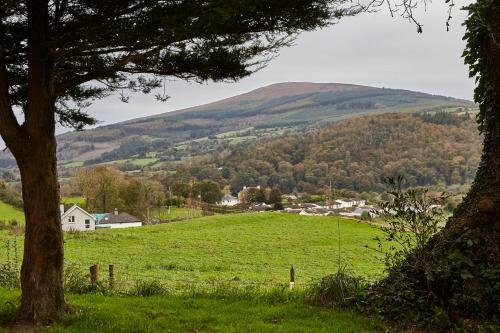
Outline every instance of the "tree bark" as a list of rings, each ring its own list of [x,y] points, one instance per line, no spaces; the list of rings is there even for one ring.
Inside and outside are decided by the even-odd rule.
[[[500,19],[500,2],[491,0],[483,23],[488,27],[489,35],[482,43],[485,56],[486,72],[481,74],[486,76],[491,88],[491,108],[484,111],[485,115],[483,151],[481,161],[473,185],[464,200],[455,213],[450,225],[457,224],[461,225],[473,222],[496,223],[497,231],[500,226]]]
[[[31,0],[27,2],[28,14],[28,94],[27,103],[24,109],[25,121],[21,127],[17,138],[6,142],[17,161],[21,176],[26,225],[23,261],[21,271],[21,319],[28,322],[45,323],[59,319],[66,307],[63,285],[63,237],[59,205],[59,190],[57,170],[55,126],[54,59],[53,51],[50,46],[48,0]]]
[[[56,141],[54,135],[49,133],[32,142],[28,153],[18,160],[23,187],[23,195],[26,224],[24,251],[21,274],[22,295],[21,300],[21,319],[33,322],[49,322],[58,319],[63,312],[65,307],[63,284],[63,237],[59,207],[59,195],[56,160]]]
[[[481,110],[481,122],[484,138],[482,158],[473,184],[465,199],[455,211],[446,228],[433,237],[426,247],[429,263],[426,268],[420,266],[415,253],[410,254],[399,264],[390,268],[388,276],[373,285],[367,302],[369,309],[399,324],[415,324],[432,325],[451,330],[455,326],[464,326],[464,330],[479,331],[475,325],[489,325],[498,322],[498,278],[500,250],[500,19],[500,0],[479,0],[474,6],[470,8],[466,38],[468,42],[467,54],[473,56],[466,58],[467,63],[481,76],[476,91],[476,98]]]

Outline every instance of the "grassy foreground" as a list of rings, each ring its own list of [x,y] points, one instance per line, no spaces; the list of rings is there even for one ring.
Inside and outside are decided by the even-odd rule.
[[[69,295],[69,302],[78,309],[76,314],[56,325],[41,328],[36,332],[184,332],[222,332],[226,333],[249,332],[326,332],[354,332],[358,333],[383,332],[383,327],[380,323],[351,312],[323,309],[294,302],[267,302],[256,300],[221,299],[206,297],[147,297],[80,295]],[[16,304],[20,292],[0,289],[0,316],[12,311],[12,304]],[[2,333],[8,331],[0,327]]]
[[[101,230],[93,232],[65,233],[65,250],[66,266],[88,275],[89,266],[99,264],[105,277],[108,264],[114,264],[117,282],[130,285],[136,280],[157,280],[174,289],[203,285],[215,281],[243,285],[273,286],[288,283],[290,266],[295,266],[297,284],[299,288],[310,283],[312,279],[318,279],[336,271],[338,267],[340,233],[340,258],[350,271],[373,280],[380,276],[383,266],[376,253],[364,246],[377,247],[373,238],[381,232],[374,227],[352,220],[333,217],[309,217],[273,212],[263,213],[212,216],[190,221],[128,229]],[[5,232],[0,233],[0,241],[13,237]],[[0,263],[7,258],[0,250]],[[18,245],[21,249],[22,241],[18,236]]]

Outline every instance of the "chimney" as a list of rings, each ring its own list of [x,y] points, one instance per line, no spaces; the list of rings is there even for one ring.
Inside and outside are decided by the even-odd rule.
[[[118,215],[118,210],[116,207],[114,210],[114,215]]]
[[[60,214],[63,215],[65,211],[65,209],[64,204],[60,204]]]

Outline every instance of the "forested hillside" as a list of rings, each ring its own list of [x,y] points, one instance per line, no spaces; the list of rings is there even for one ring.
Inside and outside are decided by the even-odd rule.
[[[190,164],[183,167],[177,167],[177,173],[169,177],[173,180],[210,177],[228,183],[235,192],[245,186],[259,185],[267,187],[279,187],[285,194],[293,191],[313,193],[330,185],[338,189],[349,189],[357,192],[370,191],[380,192],[386,189],[384,182],[385,177],[401,175],[405,177],[410,185],[436,186],[445,189],[452,185],[468,185],[472,180],[479,162],[481,138],[477,132],[477,124],[468,114],[456,115],[442,112],[433,114],[388,114],[351,119],[331,124],[303,134],[290,135],[282,138],[258,142],[232,152],[229,156],[215,158],[204,166]]]
[[[244,141],[250,142],[259,137],[276,137],[286,130],[302,130],[312,125],[355,117],[392,112],[415,112],[474,107],[471,102],[452,98],[405,90],[380,88],[338,83],[304,83],[297,82],[275,84],[210,104],[138,119],[81,132],[68,133],[58,137],[58,155],[59,161],[69,167],[83,164],[90,165],[116,161],[120,164],[131,162],[137,167],[156,164],[160,161],[176,161],[201,153],[190,148],[192,141],[206,143],[206,139],[217,138],[215,145],[203,147],[203,151],[212,150],[219,150],[226,145],[233,146]],[[234,135],[238,131],[254,131],[250,136]],[[143,160],[136,163],[137,158]],[[127,169],[134,168],[130,164]]]

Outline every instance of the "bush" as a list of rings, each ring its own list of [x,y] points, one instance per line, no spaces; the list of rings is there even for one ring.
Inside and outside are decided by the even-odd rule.
[[[363,211],[360,218],[362,219],[360,220],[366,221],[370,221],[372,220],[371,215],[368,211]]]
[[[6,263],[0,265],[0,287],[16,288],[20,286],[19,272],[18,268],[19,266],[19,262],[17,246],[17,241],[15,240],[13,241],[5,241],[5,247],[7,260]]]
[[[386,241],[399,246],[390,245],[386,258],[388,276],[371,286],[369,293],[365,299],[366,310],[373,314],[380,315],[400,326],[416,326],[427,331],[431,329],[446,332],[500,332],[498,309],[500,302],[500,281],[498,277],[500,270],[500,251],[496,227],[490,217],[473,216],[473,223],[459,223],[456,219],[440,232],[435,234],[438,229],[438,223],[442,218],[442,214],[432,203],[433,199],[428,197],[426,190],[402,190],[398,187],[392,194],[393,200],[381,205],[384,211],[393,210],[388,222],[391,227],[385,230]]]
[[[274,204],[273,207],[274,210],[283,210],[284,208],[282,203],[280,202],[278,202]]]
[[[0,266],[0,287],[15,288],[19,287],[20,283],[19,277],[19,273],[17,269],[9,264],[5,264]]]
[[[315,305],[326,306],[334,305],[340,307],[354,306],[361,297],[362,299],[367,292],[368,284],[364,279],[349,274],[344,267],[338,270],[335,274],[328,275],[312,286],[307,292],[308,299]]]
[[[410,255],[415,257],[415,263],[425,272],[428,279],[432,277],[430,273],[431,267],[430,263],[432,254],[428,247],[428,243],[431,239],[439,230],[439,225],[445,222],[446,218],[441,207],[446,197],[444,193],[437,197],[429,196],[429,190],[425,188],[417,188],[403,189],[403,179],[398,177],[398,180],[388,179],[388,183],[390,187],[389,193],[390,197],[388,201],[380,203],[381,215],[385,220],[387,227],[380,228],[384,234],[383,240],[377,236],[379,250],[385,254],[385,260],[386,270],[390,271],[393,267],[397,267],[403,263]],[[388,245],[388,250],[384,250],[384,245]]]

